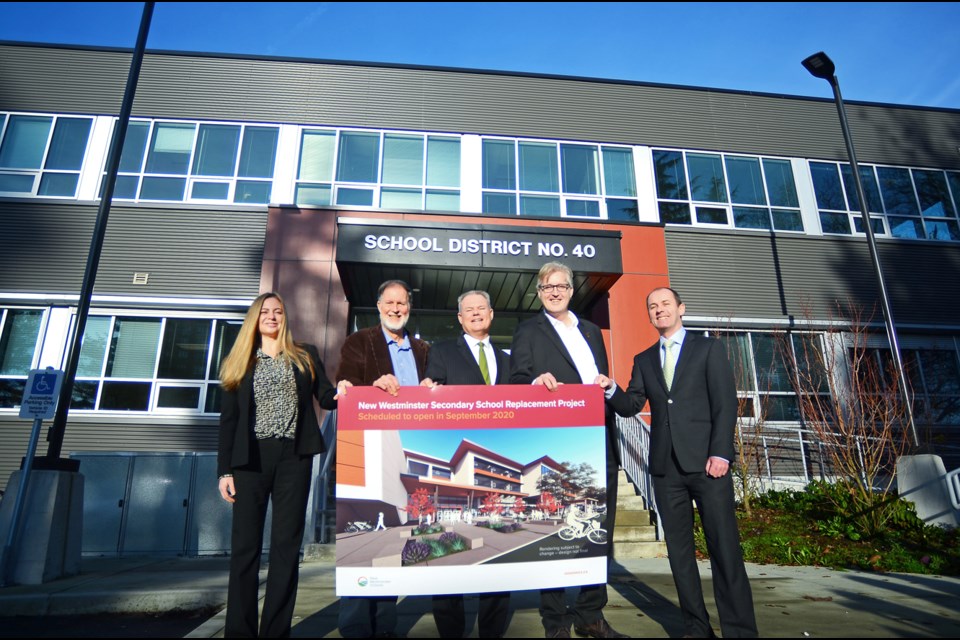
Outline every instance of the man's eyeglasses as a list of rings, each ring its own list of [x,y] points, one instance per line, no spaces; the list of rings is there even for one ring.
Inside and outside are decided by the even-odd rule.
[[[570,284],[555,284],[553,285],[538,285],[537,287],[538,291],[545,293],[551,293],[555,291],[555,290],[561,293],[565,293],[573,288]]]

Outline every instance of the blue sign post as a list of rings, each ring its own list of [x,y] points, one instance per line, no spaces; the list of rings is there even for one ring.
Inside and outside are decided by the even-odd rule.
[[[29,483],[29,478],[43,420],[52,418],[55,414],[64,372],[50,368],[30,370],[20,408],[19,418],[34,419],[32,431],[23,467],[6,542],[0,562],[0,583],[7,584],[7,567],[11,565],[10,560],[18,536],[20,521]]]

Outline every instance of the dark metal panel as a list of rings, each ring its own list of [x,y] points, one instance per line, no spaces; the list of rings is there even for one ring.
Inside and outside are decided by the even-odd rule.
[[[809,237],[779,234],[708,231],[668,228],[665,235],[671,284],[682,294],[689,315],[725,318],[746,318],[803,321],[809,319],[828,321],[842,316],[844,307],[854,303],[871,314],[875,323],[883,323],[875,275],[865,238]],[[948,243],[880,241],[878,248],[896,324],[900,327],[960,327],[960,281],[952,277],[938,277],[934,274],[952,274],[960,271],[960,251]]]
[[[247,299],[258,294],[267,211],[197,209],[193,208],[114,206],[111,210],[94,293],[142,296],[162,296]],[[3,249],[0,253],[0,290],[8,292],[55,293],[78,293],[82,282],[97,206],[71,203],[30,202],[0,202],[0,226],[3,230]],[[150,273],[147,285],[133,285],[133,274]]]
[[[174,418],[147,418],[139,415],[128,418],[76,417],[72,414],[65,433],[63,448],[64,453],[75,451],[216,451],[218,434],[218,419],[194,417]],[[0,489],[4,488],[12,472],[19,468],[21,460],[26,453],[33,421],[19,419],[15,413],[4,412],[0,417]],[[41,440],[37,455],[45,454],[45,444]]]
[[[254,58],[154,53],[146,55],[133,114],[142,116],[295,123],[458,132],[623,143],[842,160],[846,155],[833,100],[622,82],[467,71]],[[116,113],[130,54],[119,51],[0,45],[0,108],[57,112]],[[960,169],[956,148],[960,139],[960,111],[847,102],[848,117],[860,161]]]

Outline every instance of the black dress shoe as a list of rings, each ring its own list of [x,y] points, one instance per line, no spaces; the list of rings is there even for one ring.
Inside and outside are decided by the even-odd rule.
[[[577,635],[586,637],[597,638],[629,638],[630,636],[622,634],[613,629],[604,618],[601,618],[590,625],[580,626],[575,626],[574,629]]]

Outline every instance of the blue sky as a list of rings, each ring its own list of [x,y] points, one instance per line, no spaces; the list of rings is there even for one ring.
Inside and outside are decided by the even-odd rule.
[[[830,85],[807,74],[799,61],[822,49],[834,60],[845,100],[955,108],[960,107],[960,3],[339,3],[160,3],[156,5],[147,46],[152,49],[215,52],[441,66],[593,77],[831,98]],[[0,40],[133,47],[143,3],[36,3],[0,2]]]

